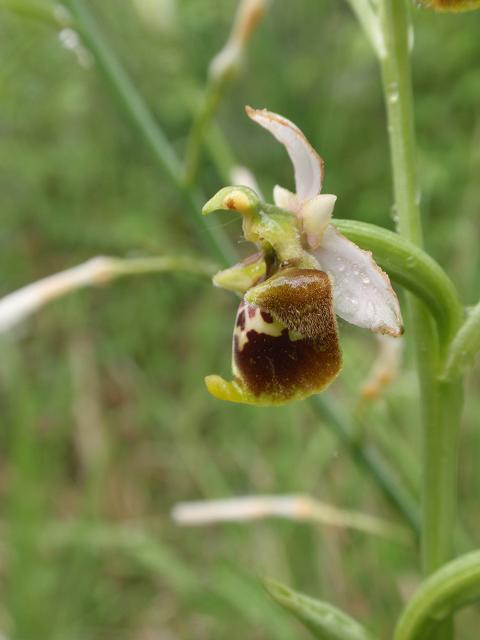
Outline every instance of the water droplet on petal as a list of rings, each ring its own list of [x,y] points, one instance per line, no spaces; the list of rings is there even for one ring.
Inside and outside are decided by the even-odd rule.
[[[345,269],[345,264],[343,260],[340,256],[337,256],[336,261],[337,259],[338,266],[338,270],[339,272],[343,272]]]

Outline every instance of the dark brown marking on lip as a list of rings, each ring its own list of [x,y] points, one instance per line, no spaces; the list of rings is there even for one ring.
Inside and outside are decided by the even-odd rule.
[[[245,328],[245,310],[241,309],[243,310],[239,311],[236,322],[236,325],[242,330],[246,329]]]
[[[273,316],[272,318],[271,314],[266,311],[261,310],[261,312],[260,312],[263,319],[266,323],[273,323],[274,321]]]
[[[321,390],[331,382],[341,369],[341,354],[335,333],[324,338],[290,340],[288,329],[285,328],[280,336],[274,336],[250,330],[247,335],[248,340],[240,351],[238,347],[238,337],[234,341],[234,359],[241,379],[250,392],[257,396],[265,395],[278,399],[287,399],[295,396],[302,397]]]

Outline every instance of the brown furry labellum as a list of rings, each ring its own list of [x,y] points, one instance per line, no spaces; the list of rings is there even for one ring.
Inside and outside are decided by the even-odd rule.
[[[250,289],[238,310],[233,342],[233,370],[237,380],[247,393],[263,403],[279,403],[302,398],[325,388],[339,373],[341,366],[341,353],[339,347],[335,314],[333,310],[332,287],[329,277],[325,272],[309,269],[287,269],[254,288]]]

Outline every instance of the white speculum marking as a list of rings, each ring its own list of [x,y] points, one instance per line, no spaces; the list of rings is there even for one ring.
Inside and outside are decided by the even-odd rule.
[[[243,304],[239,309],[237,315],[234,332],[234,338],[237,337],[238,341],[238,349],[240,352],[248,341],[248,332],[253,331],[259,334],[265,334],[274,337],[279,337],[282,333],[285,327],[274,320],[271,322],[266,322],[262,316],[260,308],[249,304]],[[244,322],[239,324],[239,318],[243,312]]]

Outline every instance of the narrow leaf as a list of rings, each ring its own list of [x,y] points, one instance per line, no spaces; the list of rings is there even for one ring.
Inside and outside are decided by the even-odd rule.
[[[296,592],[275,581],[267,580],[265,586],[270,596],[279,604],[290,612],[308,628],[318,640],[372,640],[372,636],[355,620],[347,614],[327,603]]]

